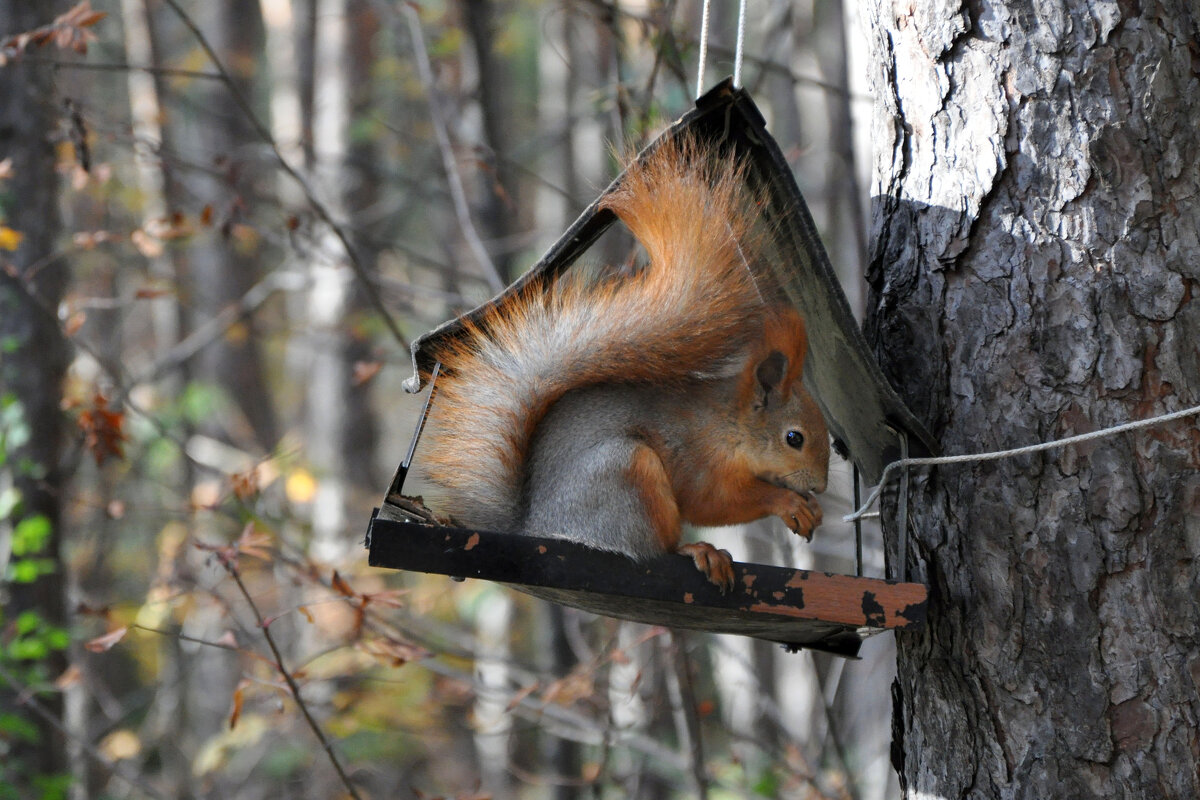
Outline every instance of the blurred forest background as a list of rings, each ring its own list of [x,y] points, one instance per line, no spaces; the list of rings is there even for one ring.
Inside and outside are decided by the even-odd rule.
[[[91,3],[0,3],[0,691],[0,798],[689,797],[887,798],[898,794],[889,763],[891,638],[870,640],[856,663],[731,637],[675,633],[566,611],[489,584],[369,569],[361,543],[367,522],[407,444],[421,399],[403,394],[409,340],[488,297],[534,262],[618,171],[613,151],[638,146],[688,108],[694,93],[701,10],[698,0],[97,0]],[[852,5],[828,0],[750,0],[744,77],[793,167],[856,311],[867,244],[866,39]],[[826,522],[810,546],[766,522],[709,537],[743,559],[852,573],[852,533],[836,521],[850,504],[844,464],[823,501]],[[732,71],[737,3],[714,3],[706,89]],[[882,575],[882,551],[868,539],[867,575]]]

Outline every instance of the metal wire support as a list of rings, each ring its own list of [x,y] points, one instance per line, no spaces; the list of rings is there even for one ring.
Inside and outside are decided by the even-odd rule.
[[[743,62],[746,16],[747,0],[739,0],[739,11],[733,80],[733,85],[734,89],[741,88],[742,84],[741,74]]]
[[[898,501],[898,556],[899,562],[897,572],[898,579],[907,583],[908,576],[907,557],[908,523],[909,465],[901,467],[901,476]],[[909,450],[908,437],[904,431],[898,431],[900,442],[901,460],[907,460],[909,456]]]
[[[702,14],[698,70],[695,96],[698,100],[704,92],[704,79],[707,57],[711,0],[703,0]]]
[[[863,576],[863,544],[862,525],[861,518],[854,519],[855,537],[855,552],[856,574],[859,578]],[[852,463],[853,497],[856,509],[860,503],[860,476],[858,467],[856,463]]]
[[[697,99],[704,93],[704,78],[707,60],[710,16],[711,12],[711,0],[704,0],[702,8],[702,18],[699,42],[700,48],[699,53],[697,78],[695,95]],[[739,8],[733,79],[733,88],[742,88],[742,68],[744,57],[744,50],[747,4],[747,0],[739,0]]]
[[[398,467],[388,491],[388,496],[400,495],[421,435],[423,431],[436,390],[436,382],[440,372],[441,364],[439,360],[430,374],[428,395],[420,413],[411,441],[404,459]]]

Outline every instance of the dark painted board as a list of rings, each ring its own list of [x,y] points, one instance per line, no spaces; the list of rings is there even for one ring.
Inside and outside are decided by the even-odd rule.
[[[376,515],[368,532],[369,563],[374,566],[497,581],[542,598],[604,615],[651,624],[742,635],[849,656],[856,656],[861,639],[888,629],[915,629],[925,624],[926,588],[922,585],[735,562],[735,588],[725,595],[707,581],[687,556],[669,555],[642,564],[619,554],[595,550],[572,542],[395,521]]]

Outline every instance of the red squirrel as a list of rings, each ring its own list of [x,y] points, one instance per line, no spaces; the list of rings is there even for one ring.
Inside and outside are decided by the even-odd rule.
[[[568,273],[556,279],[536,279],[435,354],[444,366],[427,433],[432,445],[422,457],[427,479],[445,491],[443,511],[468,528],[569,539],[643,560],[668,552],[688,553],[708,579],[725,591],[734,582],[730,554],[707,543],[682,544],[681,523],[720,527],[778,515],[792,531],[809,538],[822,517],[812,493],[825,490],[830,442],[821,412],[800,381],[808,342],[802,318],[790,307],[765,301],[754,276],[756,203],[747,193],[743,171],[710,156],[690,139],[666,143],[627,170],[620,186],[601,203],[621,220],[646,250],[649,265],[633,274],[588,280]]]

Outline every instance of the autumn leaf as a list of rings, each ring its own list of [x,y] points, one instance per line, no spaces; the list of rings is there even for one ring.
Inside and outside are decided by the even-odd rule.
[[[369,603],[392,608],[402,608],[404,605],[402,598],[409,594],[409,590],[399,589],[392,589],[373,593],[369,593],[362,595],[363,605],[365,606]]]
[[[141,254],[147,258],[156,258],[162,255],[164,251],[163,243],[158,239],[142,229],[138,229],[133,231],[130,237],[131,241]]]
[[[83,250],[94,250],[99,244],[120,239],[120,237],[108,231],[99,230],[97,231],[80,231],[75,233],[72,238],[73,244],[77,247]]]
[[[82,681],[83,675],[79,667],[75,664],[71,664],[54,680],[54,686],[61,691],[65,690],[78,684]]]
[[[86,312],[81,310],[76,310],[68,316],[63,325],[63,330],[67,338],[73,338],[83,326],[87,318]]]
[[[0,249],[11,251],[17,250],[23,239],[23,234],[4,225],[0,225]]]
[[[358,595],[340,575],[335,569],[331,579],[331,584],[332,588],[344,596],[349,597],[358,597]]]
[[[230,477],[231,484],[234,495],[242,502],[247,503],[259,493],[260,489],[258,471],[254,466],[249,469],[241,472],[233,473]]]
[[[31,45],[40,47],[52,42],[56,47],[82,54],[86,53],[89,42],[96,41],[97,37],[87,29],[106,17],[108,13],[92,10],[90,0],[84,0],[63,14],[58,16],[51,24],[8,37],[3,43],[3,49],[18,55]]]
[[[110,456],[123,457],[123,443],[128,439],[123,429],[124,421],[124,412],[111,410],[108,406],[108,399],[98,391],[94,396],[91,408],[84,409],[78,417],[77,424],[84,434],[86,447],[93,455],[98,466]]]
[[[257,531],[255,524],[251,522],[246,525],[235,545],[237,550],[241,554],[259,558],[265,561],[270,561],[272,556],[270,549],[271,537],[269,533]]]
[[[104,635],[91,640],[84,644],[85,649],[91,652],[100,653],[108,651],[125,636],[128,630],[127,626],[122,626]]]
[[[382,367],[382,362],[376,361],[359,361],[354,363],[353,372],[352,385],[356,387],[361,386],[371,380],[379,372]]]
[[[540,688],[540,682],[534,681],[516,692],[510,700],[506,708],[507,712],[512,712],[528,697]]]
[[[392,667],[398,667],[413,661],[427,657],[429,653],[421,647],[390,638],[378,638],[370,641],[356,643],[355,648],[369,655],[385,665]]]
[[[237,686],[233,694],[233,698],[232,708],[229,719],[229,729],[233,730],[236,726],[242,711],[244,699],[244,691],[249,685],[248,681],[243,679]]]

